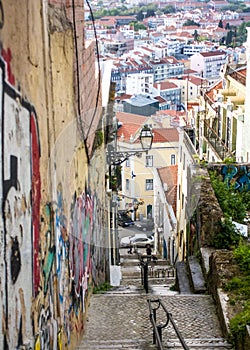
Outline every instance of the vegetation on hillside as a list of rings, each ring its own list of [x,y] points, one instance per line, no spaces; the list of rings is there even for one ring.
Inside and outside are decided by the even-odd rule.
[[[141,6],[137,6],[130,8],[128,8],[125,6],[118,7],[110,9],[104,8],[94,11],[94,15],[95,19],[98,19],[102,17],[109,16],[129,16],[134,15],[139,22],[145,18],[147,18],[153,16],[155,16],[155,14],[158,10],[158,9],[157,5],[153,4],[148,4],[150,5]],[[170,8],[167,9],[170,11]]]
[[[250,211],[250,191],[246,189],[239,191],[235,189],[235,185],[224,182],[221,175],[216,172],[210,172],[210,178],[216,196],[225,216],[225,220],[222,224],[222,232],[215,237],[215,247],[221,249],[235,248],[233,250],[234,258],[240,269],[241,274],[233,277],[224,287],[229,296],[229,301],[230,305],[235,306],[235,315],[230,320],[230,329],[232,341],[238,349],[238,344],[243,344],[243,341],[246,334],[246,325],[250,325],[250,246],[248,240],[244,238],[236,232],[234,225],[232,224],[232,220],[243,223],[247,215]]]
[[[241,191],[237,190],[234,183],[229,183],[223,180],[222,176],[215,171],[210,171],[209,173],[213,189],[217,198],[221,208],[225,216],[231,219],[240,223],[244,223],[244,218],[245,220],[247,214],[250,210],[250,191],[245,190]]]
[[[234,257],[240,268],[241,274],[232,278],[225,286],[225,291],[228,292],[229,298],[229,303],[236,306],[237,313],[230,320],[230,327],[231,337],[237,348],[237,344],[242,344],[246,334],[246,326],[250,324],[250,247],[249,243],[245,242],[239,245],[239,247],[234,250]]]

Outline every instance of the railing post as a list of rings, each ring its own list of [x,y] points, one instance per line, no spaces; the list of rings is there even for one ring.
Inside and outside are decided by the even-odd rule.
[[[157,329],[161,343],[162,343],[162,328],[159,324],[157,327]]]
[[[155,330],[153,327],[153,344],[156,344],[156,337]],[[151,310],[153,311],[153,317],[156,324],[156,309]]]
[[[142,259],[140,264],[141,270],[141,285],[145,286],[144,285],[144,268]]]
[[[148,263],[145,263],[144,268],[144,287],[147,294],[148,292]]]

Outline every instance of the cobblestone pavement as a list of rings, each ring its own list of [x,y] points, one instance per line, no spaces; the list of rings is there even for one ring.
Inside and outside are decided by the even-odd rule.
[[[152,344],[152,327],[149,318],[149,311],[147,299],[155,299],[160,298],[172,316],[190,349],[194,349],[198,350],[205,349],[214,349],[218,350],[231,348],[228,343],[223,339],[214,304],[210,295],[181,295],[176,292],[172,292],[169,288],[173,283],[173,277],[167,284],[165,280],[161,280],[163,284],[155,283],[155,280],[150,280],[151,286],[148,294],[145,293],[140,284],[140,275],[134,275],[135,269],[131,278],[129,278],[129,274],[124,278],[120,287],[108,292],[104,294],[96,294],[91,297],[86,326],[86,331],[82,342],[78,349],[81,350],[87,350],[98,349],[103,350],[114,349],[112,350],[124,349],[135,350],[133,349],[147,350],[156,349],[156,346]],[[182,349],[171,326],[167,326],[163,331],[163,337],[164,349]],[[157,310],[157,323],[161,322],[166,323],[166,317],[162,309]]]

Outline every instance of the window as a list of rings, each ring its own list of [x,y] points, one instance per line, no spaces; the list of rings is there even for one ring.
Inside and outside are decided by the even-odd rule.
[[[126,179],[126,190],[129,191],[130,187],[130,180],[128,179]]]
[[[146,191],[154,190],[153,189],[153,179],[146,179]]]
[[[130,159],[127,159],[125,165],[126,167],[130,167]]]
[[[153,167],[153,155],[147,155],[146,158],[146,167]]]
[[[175,165],[175,154],[172,154],[171,157],[171,165]]]

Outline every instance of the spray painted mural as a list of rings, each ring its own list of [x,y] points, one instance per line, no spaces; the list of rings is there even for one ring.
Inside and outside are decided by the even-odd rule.
[[[237,165],[239,166],[233,165],[223,165],[221,169],[221,173],[223,177],[223,181],[228,185],[226,186],[234,185],[234,188],[239,191],[244,191],[242,190],[249,191],[250,189],[250,170],[249,166],[243,165]]]
[[[0,59],[0,69],[1,85],[0,99],[1,109],[0,115],[1,125],[1,142],[0,146],[1,160],[1,185],[0,189],[2,201],[1,230],[1,261],[3,268],[1,272],[1,288],[2,292],[1,299],[1,314],[3,329],[1,342],[4,343],[4,349],[17,349],[25,343],[24,334],[26,339],[33,339],[33,328],[30,314],[32,307],[32,299],[37,295],[40,282],[40,272],[38,256],[39,252],[39,229],[40,185],[39,159],[40,155],[39,141],[35,110],[28,102],[23,100],[20,95],[10,84],[14,79],[10,69],[10,50],[1,52],[7,60]],[[32,347],[28,340],[26,348]],[[4,72],[8,72],[7,77]]]

